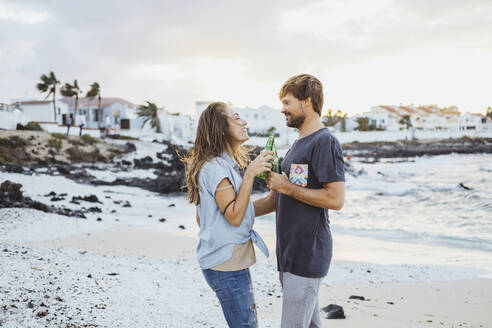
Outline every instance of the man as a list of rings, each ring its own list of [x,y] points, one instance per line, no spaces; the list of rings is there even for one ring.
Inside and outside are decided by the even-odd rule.
[[[107,137],[109,135],[111,127],[111,120],[108,114],[107,116],[106,114],[105,119],[105,137]]]
[[[65,124],[66,124],[67,128],[67,133],[66,131],[67,136],[69,135],[69,131],[72,123],[72,120],[70,116],[67,116]]]
[[[265,197],[254,202],[256,215],[262,215],[276,210],[276,226],[277,240],[276,251],[279,276],[283,291],[282,320],[281,327],[321,327],[318,299],[318,294],[321,281],[328,271],[332,255],[332,240],[329,226],[328,209],[340,210],[344,203],[345,194],[344,187],[344,168],[342,150],[337,140],[322,124],[320,119],[323,102],[322,83],[315,77],[304,73],[293,77],[286,81],[280,91],[279,97],[282,103],[282,112],[285,116],[287,126],[299,129],[299,137],[287,153],[281,165],[283,174],[270,172],[266,184],[272,191]]]
[[[80,128],[79,132],[79,136],[83,135],[82,134],[83,127],[85,126],[86,122],[86,120],[85,115],[80,114],[77,116],[78,124],[79,128]]]

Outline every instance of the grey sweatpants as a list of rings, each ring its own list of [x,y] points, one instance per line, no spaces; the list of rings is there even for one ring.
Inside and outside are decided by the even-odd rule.
[[[283,291],[282,317],[281,322],[281,328],[321,328],[321,324],[318,299],[318,294],[320,285],[322,278],[308,278],[299,276],[286,272],[279,272],[279,276]]]

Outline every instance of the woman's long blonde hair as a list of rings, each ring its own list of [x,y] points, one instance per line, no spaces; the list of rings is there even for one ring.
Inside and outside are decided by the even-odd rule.
[[[200,171],[204,164],[215,157],[220,157],[224,151],[232,154],[233,160],[237,162],[240,168],[245,168],[250,160],[248,151],[241,145],[234,150],[232,145],[227,113],[227,105],[222,102],[213,102],[204,110],[199,119],[196,137],[193,148],[182,158],[186,171],[187,199],[190,203],[197,205],[200,203],[199,188],[199,177]]]

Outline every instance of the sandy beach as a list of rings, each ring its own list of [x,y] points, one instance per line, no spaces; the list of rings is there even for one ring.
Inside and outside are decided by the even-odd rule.
[[[0,323],[6,327],[33,327],[56,326],[81,327],[225,327],[218,303],[202,276],[194,256],[197,241],[191,206],[181,197],[168,197],[166,201],[175,205],[164,213],[170,218],[160,223],[148,207],[149,214],[139,222],[131,221],[132,215],[120,215],[118,221],[113,216],[103,214],[85,219],[69,218],[28,209],[1,209],[0,245],[2,261],[0,293],[2,300]],[[320,307],[336,303],[344,308],[346,319],[340,320],[323,319],[323,327],[489,327],[492,323],[488,310],[492,304],[492,280],[483,278],[490,273],[467,263],[466,252],[454,254],[454,263],[436,260],[442,255],[432,257],[432,249],[427,248],[429,257],[421,256],[425,247],[414,249],[409,244],[398,248],[399,258],[392,244],[371,239],[340,235],[335,237],[335,256],[328,276],[324,279],[320,294]],[[260,325],[264,327],[280,327],[281,294],[274,255],[267,259],[257,251],[258,263],[252,268]],[[271,225],[259,218],[256,229],[266,238],[271,253],[274,253],[274,235]],[[365,300],[348,299],[352,295],[363,296]],[[178,223],[185,225],[185,229],[178,228]]]

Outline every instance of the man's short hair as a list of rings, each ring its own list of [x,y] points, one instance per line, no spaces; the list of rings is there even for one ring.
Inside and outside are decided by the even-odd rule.
[[[321,116],[321,113],[323,105],[323,94],[322,83],[315,77],[311,75],[307,74],[301,74],[292,77],[287,80],[283,85],[280,90],[279,94],[279,98],[283,98],[289,93],[293,95],[296,99],[300,100],[304,100],[310,97],[313,108],[316,113]]]

